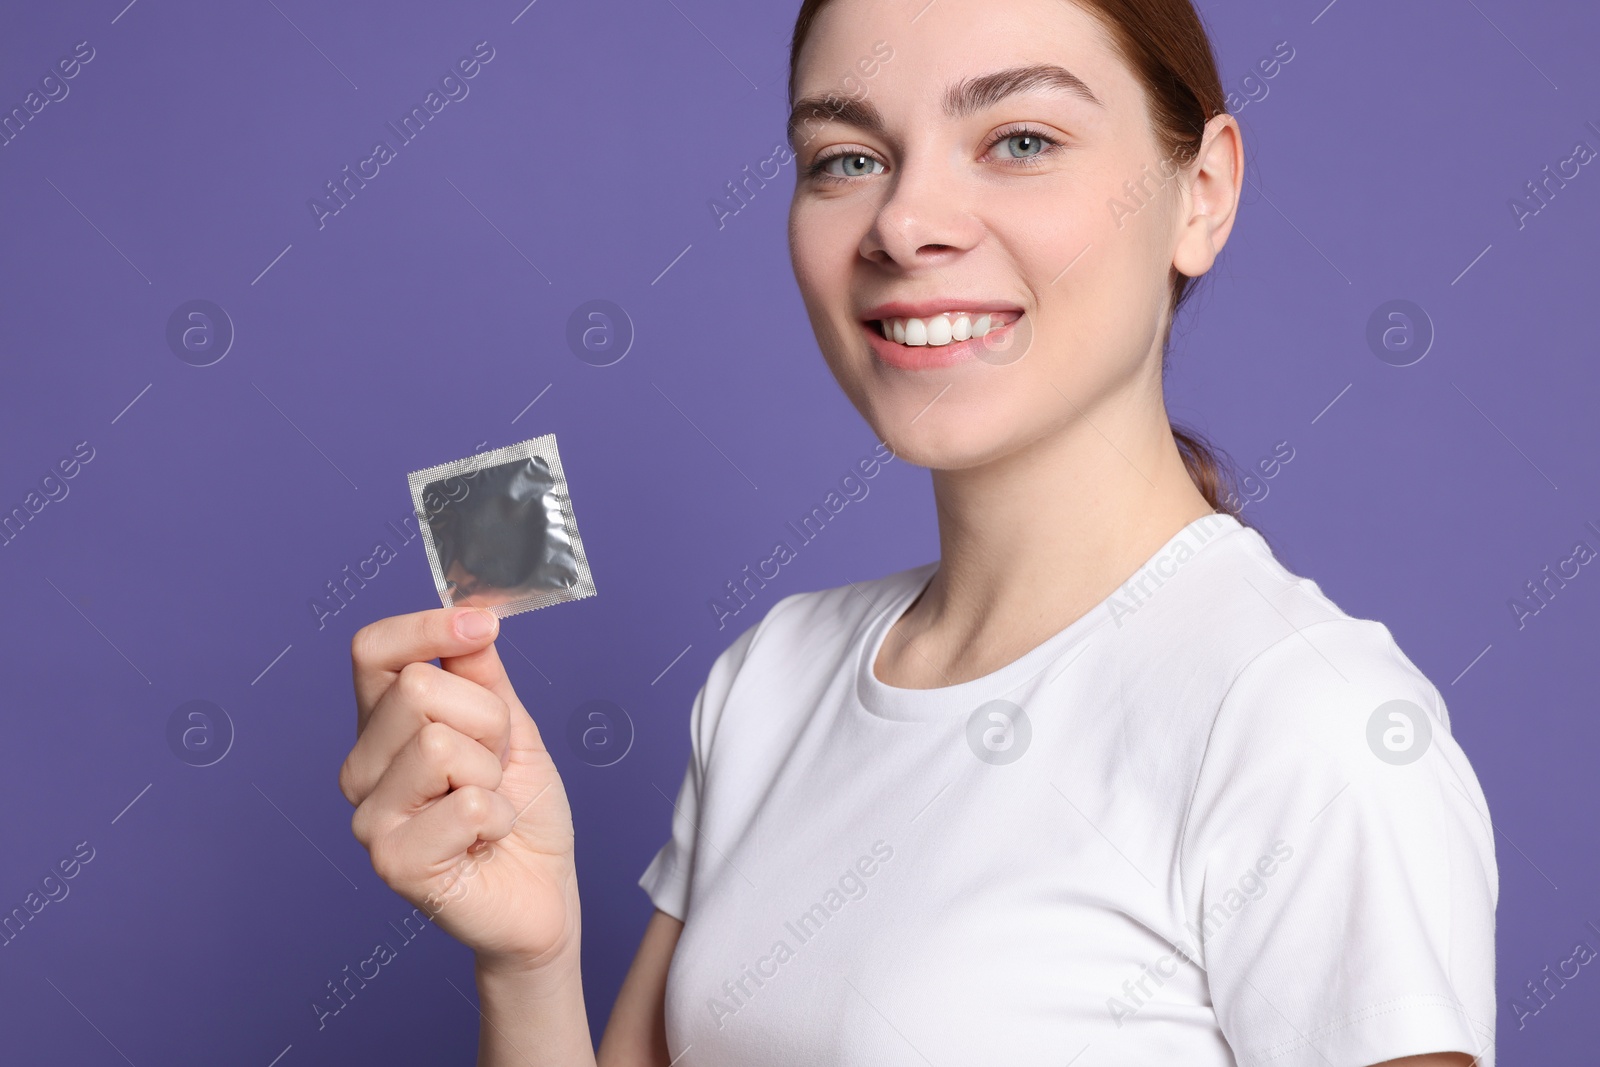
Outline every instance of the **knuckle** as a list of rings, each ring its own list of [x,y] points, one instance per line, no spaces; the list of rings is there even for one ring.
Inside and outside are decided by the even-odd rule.
[[[373,842],[369,849],[372,866],[376,874],[386,883],[392,886],[398,884],[405,876],[404,858],[390,838],[384,838]]]
[[[508,739],[512,728],[513,714],[511,705],[497,694],[484,689],[486,698],[483,703],[483,721],[488,728],[484,741],[493,748],[493,742]]]
[[[469,826],[480,827],[487,823],[492,813],[491,795],[487,790],[474,786],[464,786],[455,791],[461,796],[459,801],[462,817]]]
[[[359,804],[359,795],[356,788],[356,773],[352,764],[353,752],[341,764],[338,774],[339,789],[348,802],[354,805]]]
[[[399,672],[395,684],[398,692],[409,701],[426,701],[435,687],[434,672],[437,668],[424,661],[415,661],[405,665]]]
[[[505,769],[501,766],[499,758],[492,752],[479,746],[483,754],[483,762],[488,776],[491,780],[484,787],[493,792],[498,791],[505,779]]]
[[[371,826],[372,816],[369,805],[361,804],[356,807],[351,818],[351,828],[352,834],[356,840],[371,851]]]
[[[377,623],[368,623],[357,630],[351,638],[351,656],[353,664],[360,666],[374,658],[377,641]]]
[[[417,731],[417,746],[422,759],[429,766],[437,767],[449,760],[455,751],[455,731],[446,724],[436,721],[428,721]]]

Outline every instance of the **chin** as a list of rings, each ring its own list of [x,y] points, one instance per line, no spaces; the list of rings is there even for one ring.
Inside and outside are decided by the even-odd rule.
[[[957,387],[952,387],[929,406],[931,394],[881,396],[868,406],[866,418],[880,440],[886,441],[898,460],[929,469],[953,470],[981,466],[1020,448],[1030,436],[1023,432],[1029,413],[995,402],[995,398],[969,397],[965,403],[960,402]]]

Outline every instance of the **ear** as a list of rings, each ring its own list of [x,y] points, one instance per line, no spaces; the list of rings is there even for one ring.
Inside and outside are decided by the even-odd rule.
[[[1236,118],[1223,112],[1208,121],[1196,158],[1188,168],[1189,174],[1183,185],[1177,239],[1173,255],[1173,266],[1185,276],[1196,277],[1209,271],[1226,241],[1236,216],[1243,177],[1243,155],[1242,136]]]

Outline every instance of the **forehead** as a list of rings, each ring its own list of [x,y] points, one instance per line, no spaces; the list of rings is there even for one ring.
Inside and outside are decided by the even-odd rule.
[[[795,72],[795,98],[840,90],[858,92],[861,82],[886,107],[896,102],[939,109],[946,87],[1003,68],[1052,63],[1063,67],[1081,79],[1108,108],[1119,110],[1139,101],[1142,92],[1101,21],[1072,0],[873,0],[833,0],[820,12],[808,35]],[[860,61],[874,56],[875,47],[880,55],[892,48],[892,60],[862,67]],[[869,82],[863,70],[873,70]]]

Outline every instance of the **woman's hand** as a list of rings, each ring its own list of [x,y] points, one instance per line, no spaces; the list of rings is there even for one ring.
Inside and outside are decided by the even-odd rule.
[[[532,974],[561,963],[576,975],[580,928],[571,814],[562,783],[536,726],[515,693],[494,646],[499,618],[479,608],[443,608],[381,619],[358,630],[352,642],[353,675],[358,714],[358,738],[340,770],[340,789],[353,805],[352,833],[368,849],[375,872],[398,893],[433,916],[437,924],[477,953],[479,968]]]

